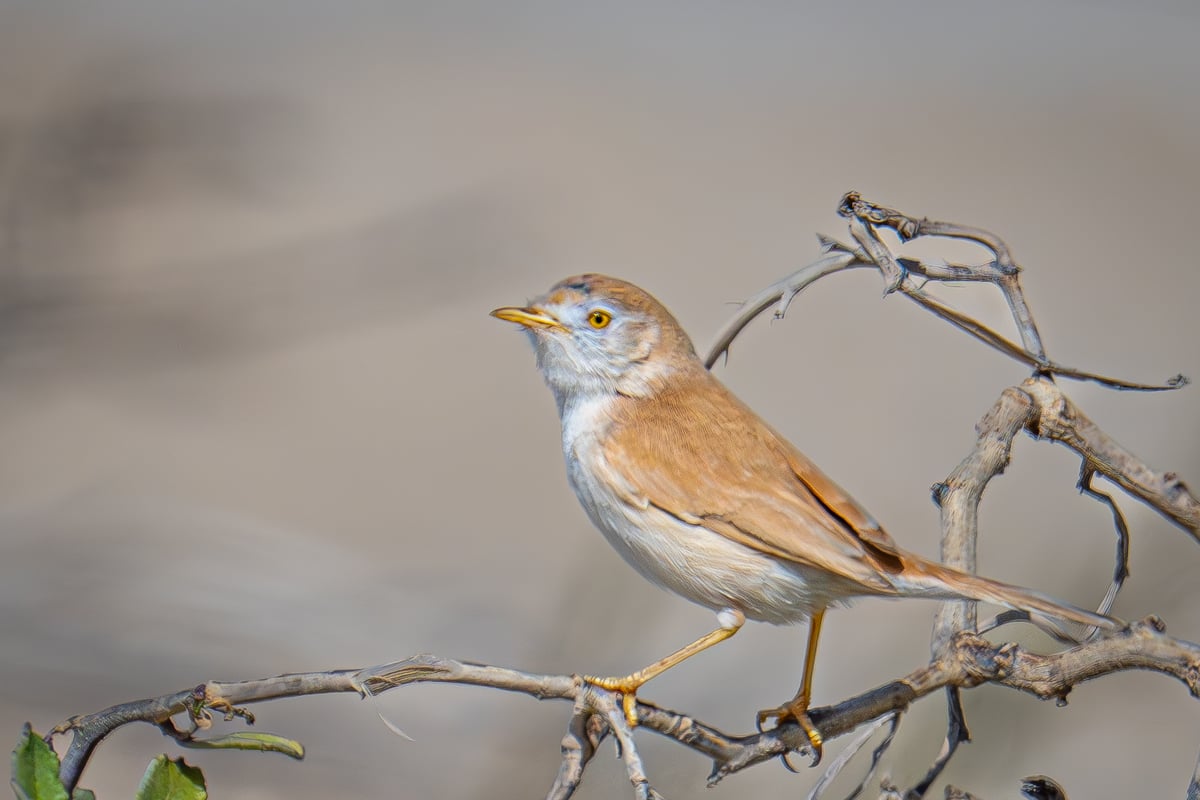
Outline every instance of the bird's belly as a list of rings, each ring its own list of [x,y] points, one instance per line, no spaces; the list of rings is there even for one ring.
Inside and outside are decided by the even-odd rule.
[[[715,611],[731,608],[741,611],[747,618],[777,624],[793,624],[809,618],[814,610],[844,601],[845,591],[838,591],[828,573],[790,562],[783,562],[726,538],[706,528],[687,523],[655,507],[635,508],[578,473],[571,475],[571,483],[590,518],[621,556],[651,582]]]

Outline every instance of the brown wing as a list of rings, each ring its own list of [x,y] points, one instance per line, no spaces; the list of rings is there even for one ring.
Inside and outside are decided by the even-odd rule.
[[[690,524],[702,526],[759,551],[800,564],[816,567],[855,581],[869,591],[889,592],[891,585],[879,573],[901,571],[904,556],[886,532],[860,505],[705,371],[650,401],[625,397],[604,444],[607,466],[628,492],[628,501],[639,506],[653,505]]]

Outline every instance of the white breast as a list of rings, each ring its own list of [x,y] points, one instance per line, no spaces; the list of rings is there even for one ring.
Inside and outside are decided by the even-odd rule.
[[[814,609],[830,605],[833,600],[823,589],[825,575],[797,564],[785,563],[726,538],[702,526],[688,524],[654,506],[629,503],[629,492],[619,492],[612,483],[619,478],[608,469],[600,443],[611,421],[605,410],[608,398],[589,399],[576,397],[562,406],[562,441],[569,482],[589,517],[623,558],[649,580],[715,612],[729,607],[742,611],[748,618],[780,624],[794,623],[809,617]]]

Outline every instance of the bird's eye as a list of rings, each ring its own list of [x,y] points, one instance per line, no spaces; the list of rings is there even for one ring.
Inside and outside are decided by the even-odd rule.
[[[588,321],[591,326],[596,329],[602,329],[606,327],[610,324],[612,317],[610,313],[602,309],[595,309],[588,314]]]

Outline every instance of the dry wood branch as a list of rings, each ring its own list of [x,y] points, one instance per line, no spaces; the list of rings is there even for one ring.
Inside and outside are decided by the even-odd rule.
[[[869,251],[877,264],[877,249],[887,250],[878,239],[866,230],[866,224],[894,229],[903,242],[922,236],[935,236],[972,241],[993,252],[994,260],[986,272],[1001,291],[1009,306],[1026,352],[1039,361],[1046,361],[1047,357],[1037,328],[1019,283],[1020,267],[1015,263],[1007,246],[1000,237],[982,229],[951,223],[914,218],[896,210],[882,207],[866,201],[857,192],[849,192],[843,198],[839,208],[839,213],[852,219],[852,231],[856,222],[863,224],[864,236],[874,240]],[[879,264],[891,286],[892,267]],[[901,287],[898,279],[890,291]],[[863,244],[863,238],[856,234],[855,238]]]
[[[244,716],[243,705],[274,699],[335,692],[378,693],[413,683],[436,682],[482,686],[525,694],[538,699],[570,700],[575,703],[569,745],[564,744],[564,764],[550,797],[569,797],[604,733],[592,720],[599,716],[621,741],[622,757],[639,797],[653,796],[622,713],[618,695],[582,682],[577,676],[537,674],[428,655],[418,655],[402,661],[360,669],[291,674],[257,680],[232,682],[212,681],[188,690],[124,704],[67,720],[54,728],[51,735],[74,735],[62,765],[62,779],[70,788],[76,786],[87,756],[104,737],[122,725],[140,721],[162,726],[181,713],[193,718],[204,708]],[[961,634],[936,661],[894,681],[832,706],[812,709],[810,717],[828,739],[842,736],[890,712],[902,711],[919,698],[948,686],[971,687],[990,682],[1047,698],[1064,698],[1076,684],[1117,671],[1146,668],[1184,681],[1192,695],[1200,695],[1200,646],[1167,635],[1153,618],[1107,638],[1094,640],[1062,652],[1041,656],[1011,644],[994,644],[972,634]],[[802,748],[808,739],[794,722],[769,731],[741,736],[729,735],[693,717],[638,700],[640,724],[714,760],[711,782],[756,764]]]
[[[965,711],[962,704],[960,687],[948,687],[946,691],[948,716],[947,733],[941,749],[926,773],[905,795],[910,800],[923,797],[941,775],[961,744],[970,741],[970,734],[966,724]]]
[[[749,323],[769,308],[777,304],[776,318],[783,317],[790,302],[798,293],[821,277],[854,267],[869,267],[874,265],[866,260],[858,258],[854,253],[844,249],[837,252],[829,252],[816,261],[781,280],[765,288],[743,303],[736,314],[719,330],[705,360],[705,365],[710,369],[722,355],[727,353],[733,341]]]
[[[1093,479],[1096,473],[1093,466],[1084,460],[1081,467],[1080,477],[1077,486],[1082,493],[1106,505],[1111,511],[1117,536],[1116,555],[1114,562],[1114,571],[1112,580],[1103,600],[1098,607],[1099,612],[1108,615],[1125,581],[1129,576],[1130,542],[1128,525],[1114,497],[1093,487]]]
[[[943,482],[934,486],[933,496],[941,511],[942,534],[941,557],[944,563],[968,572],[976,572],[976,544],[978,533],[978,508],[988,482],[1009,464],[1013,438],[1028,425],[1034,414],[1033,402],[1027,394],[1012,388],[1005,390],[995,404],[978,423],[976,445],[970,453]],[[976,629],[976,603],[962,601],[942,604],[937,612],[931,648],[935,657],[959,631]]]
[[[1083,464],[1078,486],[1092,496],[1106,502],[1112,510],[1118,537],[1117,559],[1112,582],[1099,609],[1106,613],[1114,602],[1128,572],[1128,528],[1113,499],[1091,488],[1091,475],[1098,469],[1089,454],[1098,450],[1121,460],[1109,466],[1115,473],[1156,477],[1142,480],[1140,498],[1177,522],[1180,509],[1195,501],[1175,480],[1167,491],[1168,482],[1114,442],[1075,409],[1052,380],[1045,376],[1030,378],[1019,387],[1009,387],[977,425],[977,445],[944,482],[934,486],[934,498],[941,510],[942,532],[942,558],[945,563],[967,571],[975,572],[979,504],[986,486],[1009,465],[1013,438],[1023,429],[1035,435],[1045,427],[1082,455]],[[935,663],[951,641],[968,631],[977,630],[976,603],[951,602],[942,605],[936,615],[931,645]],[[924,779],[907,793],[905,797],[922,798],[966,734],[956,685],[949,690],[950,720],[945,746]],[[1071,641],[1077,638],[1057,621],[1041,617],[1035,622],[1063,641]],[[1026,612],[1007,612],[996,619],[1004,621],[1030,616]]]
[[[1037,417],[1026,428],[1032,436],[1059,442],[1074,450],[1086,459],[1087,465],[1124,489],[1200,540],[1200,504],[1175,473],[1155,471],[1105,433],[1068,399],[1052,381],[1044,378],[1029,378],[1021,387],[1037,404]]]
[[[850,268],[874,267],[885,277],[885,294],[897,291],[971,336],[1006,355],[1032,367],[1044,374],[1096,382],[1111,388],[1158,392],[1187,386],[1188,378],[1178,374],[1159,385],[1116,379],[1049,360],[1019,281],[1019,269],[1003,241],[995,234],[978,228],[917,218],[868,202],[855,192],[848,192],[839,204],[838,213],[849,219],[850,234],[861,245],[855,249],[828,237],[819,237],[824,254],[820,259],[752,296],[718,333],[704,360],[711,368],[739,334],[754,318],[776,304],[775,318],[782,318],[795,295],[821,277]],[[951,282],[984,282],[996,284],[1006,300],[1023,344],[1016,343],[926,293],[913,275],[928,281]],[[904,242],[921,235],[957,238],[974,242],[992,251],[993,259],[980,265],[929,264],[894,255],[877,233],[877,227],[893,228]]]
[[[887,725],[888,729],[883,740],[873,751],[869,767],[849,796],[851,800],[863,792],[873,776],[883,755],[895,737],[902,716],[898,712],[882,716],[871,724],[864,726],[853,742],[843,749],[826,769],[808,794],[808,800],[815,800],[821,796],[829,785],[838,777],[854,757],[882,726]]]
[[[609,729],[603,719],[588,710],[581,697],[576,699],[574,712],[569,721],[567,734],[563,738],[561,749],[563,757],[557,777],[548,795],[548,800],[563,800],[570,797],[579,786],[586,766],[594,755],[601,741],[607,736]]]

